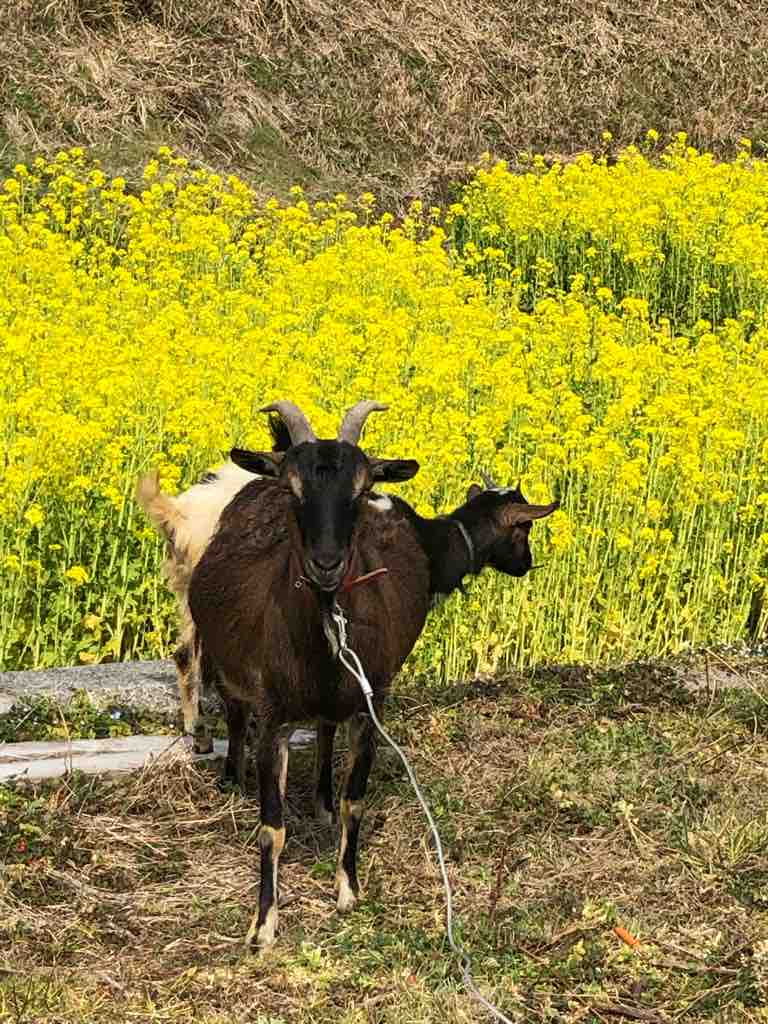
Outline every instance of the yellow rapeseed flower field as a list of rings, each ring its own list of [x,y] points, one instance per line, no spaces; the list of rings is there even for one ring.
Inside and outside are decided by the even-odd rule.
[[[423,469],[401,492],[423,513],[442,512],[459,503],[482,467],[503,481],[521,480],[531,501],[561,495],[563,509],[533,530],[534,557],[545,566],[520,582],[488,574],[435,613],[411,662],[412,670],[437,679],[543,661],[611,661],[741,638],[768,575],[768,332],[768,166],[743,147],[733,163],[719,164],[677,142],[658,157],[630,150],[613,166],[588,157],[551,169],[535,159],[524,176],[486,161],[449,211],[413,209],[402,225],[376,212],[373,196],[309,204],[298,189],[290,204],[260,203],[243,181],[191,169],[165,149],[147,166],[141,194],[132,194],[76,149],[17,168],[0,192],[0,421],[4,442],[0,477],[0,668],[166,655],[173,640],[173,606],[159,576],[160,544],[131,501],[136,474],[157,465],[166,489],[182,489],[235,444],[263,446],[267,435],[259,406],[278,397],[298,401],[321,434],[332,435],[344,409],[363,396],[387,401],[392,411],[372,419],[364,445],[382,455],[416,456]]]

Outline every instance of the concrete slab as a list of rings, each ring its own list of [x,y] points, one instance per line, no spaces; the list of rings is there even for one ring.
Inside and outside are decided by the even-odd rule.
[[[94,701],[101,705],[117,702],[139,709],[175,714],[179,707],[175,664],[170,660],[108,664],[0,673],[0,715],[21,699],[45,696],[66,703],[77,690],[85,690]],[[226,756],[227,740],[215,740],[213,755],[193,755],[189,737],[163,735],[120,737],[92,740],[0,743],[0,782],[23,778],[29,780],[58,777],[73,769],[91,773],[131,771],[139,769],[160,756],[179,756],[200,760]],[[292,749],[300,749],[315,744],[315,729],[296,728],[292,733],[289,742]]]
[[[31,781],[60,777],[76,769],[89,774],[118,773],[138,770],[161,758],[180,758],[197,762],[222,758],[226,756],[228,745],[226,740],[214,739],[213,753],[201,755],[193,752],[191,737],[175,735],[135,736],[85,740],[0,743],[0,784],[12,781]],[[289,738],[291,749],[300,749],[315,743],[315,730],[295,729]]]
[[[206,760],[225,756],[227,747],[226,741],[214,740],[214,753],[206,755],[193,754],[190,737],[155,735],[120,737],[88,740],[0,743],[0,783],[15,780],[31,781],[62,776],[73,770],[94,774],[138,770],[161,757],[182,758],[188,760]]]

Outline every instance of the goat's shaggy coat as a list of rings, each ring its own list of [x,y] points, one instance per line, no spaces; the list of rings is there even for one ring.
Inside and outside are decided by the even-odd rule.
[[[316,716],[340,722],[365,706],[358,685],[332,655],[323,627],[323,616],[328,600],[302,581],[301,540],[291,511],[292,497],[280,484],[267,480],[250,482],[222,512],[219,527],[194,573],[189,598],[194,620],[205,633],[206,650],[222,673],[222,684],[227,694],[248,703],[261,715],[272,713],[285,722]],[[394,510],[383,516],[363,503],[354,529],[348,577],[356,578],[384,566],[389,571],[346,592],[342,589],[336,598],[349,616],[349,642],[362,659],[373,686],[382,696],[421,632],[428,609],[429,571],[426,557],[407,514]],[[263,685],[254,688],[254,671],[263,670]]]
[[[188,597],[200,654],[220,688],[227,708],[229,747],[225,774],[243,785],[245,778],[245,737],[252,711],[260,720],[257,762],[261,800],[261,882],[259,910],[251,930],[260,947],[272,943],[277,923],[277,869],[284,842],[283,806],[287,769],[287,750],[282,729],[286,724],[310,718],[318,719],[318,776],[316,806],[321,820],[331,821],[333,812],[330,754],[337,724],[350,721],[350,758],[340,806],[342,829],[336,878],[339,910],[351,910],[357,899],[356,849],[366,787],[375,754],[375,732],[358,684],[334,656],[328,640],[329,614],[335,596],[349,619],[348,641],[365,665],[379,715],[391,681],[419,637],[429,608],[429,563],[407,514],[390,509],[384,517],[362,494],[348,504],[352,532],[344,546],[345,580],[338,589],[323,591],[304,576],[313,565],[297,517],[302,501],[283,479],[257,480],[244,487],[221,513],[219,527],[192,575]],[[358,468],[350,478],[354,485],[367,462],[364,454],[348,445],[338,452],[342,460],[353,457]],[[344,584],[384,566],[387,572],[351,588]],[[338,509],[347,508],[340,492]]]

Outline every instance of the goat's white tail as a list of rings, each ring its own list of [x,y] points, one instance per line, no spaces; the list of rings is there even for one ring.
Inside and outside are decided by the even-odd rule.
[[[159,473],[155,470],[139,478],[137,482],[135,495],[138,503],[144,510],[150,520],[161,535],[172,544],[184,516],[173,497],[160,490]]]

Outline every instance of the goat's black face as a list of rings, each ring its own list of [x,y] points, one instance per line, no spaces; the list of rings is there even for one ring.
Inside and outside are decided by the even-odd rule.
[[[321,441],[299,445],[288,454],[282,474],[296,498],[296,517],[302,535],[305,573],[321,590],[336,591],[347,571],[352,533],[357,515],[359,498],[371,488],[373,480],[368,461],[360,449],[343,442]]]
[[[523,577],[532,567],[532,557],[529,540],[533,520],[547,516],[559,507],[559,502],[555,501],[549,505],[532,505],[527,502],[519,488],[496,488],[484,490],[473,484],[468,491],[468,508],[473,514],[474,521],[485,523],[490,531],[489,544],[485,561],[489,565],[501,572],[516,577]]]
[[[234,462],[246,470],[268,476],[276,476],[293,493],[296,519],[302,538],[303,573],[322,591],[333,592],[338,589],[348,570],[352,537],[361,501],[376,481],[401,481],[413,478],[419,467],[415,460],[384,460],[366,456],[358,446],[342,441],[319,441],[299,443],[284,453],[248,452],[233,448],[231,455]]]

